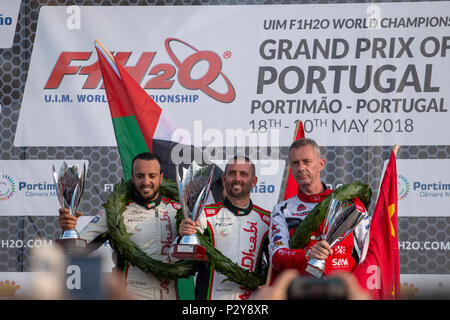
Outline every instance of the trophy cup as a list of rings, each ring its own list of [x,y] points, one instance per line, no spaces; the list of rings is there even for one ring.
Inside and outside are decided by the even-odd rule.
[[[350,200],[341,202],[333,197],[330,201],[327,211],[323,231],[322,238],[328,242],[331,248],[341,241],[350,233],[354,230],[354,229],[364,217],[365,214],[356,208],[354,203]],[[321,278],[325,269],[325,260],[311,259],[308,263],[305,271],[318,278]]]
[[[197,220],[206,203],[210,189],[214,172],[214,166],[212,165],[200,167],[194,160],[188,169],[182,167],[183,174],[180,177],[179,166],[178,164],[176,168],[176,177],[182,208],[185,218],[190,218],[194,221]],[[183,236],[178,244],[174,244],[173,256],[180,259],[193,260],[206,260],[206,248],[202,246],[196,234]]]
[[[80,173],[77,165],[70,166],[64,161],[58,173],[57,173],[53,164],[53,177],[57,196],[61,207],[64,208],[69,208],[71,215],[75,215],[75,212],[79,206],[84,189],[84,185],[86,176],[86,167],[83,163],[83,168]],[[56,243],[63,247],[69,254],[73,253],[77,251],[81,252],[87,247],[87,241],[80,238],[78,232],[75,230],[67,230],[63,232],[60,239],[56,240]]]

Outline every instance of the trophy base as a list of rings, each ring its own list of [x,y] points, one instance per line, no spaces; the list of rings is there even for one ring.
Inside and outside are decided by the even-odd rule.
[[[179,259],[186,260],[196,260],[205,261],[207,260],[206,253],[206,248],[200,245],[182,244],[175,244],[174,246],[174,250],[172,256]]]
[[[60,246],[66,254],[71,255],[83,255],[88,253],[87,248],[87,241],[83,239],[76,239],[72,238],[74,239],[59,239],[55,240],[56,244]]]
[[[324,272],[325,263],[324,260],[321,260],[311,259],[306,268],[305,269],[306,272],[316,277],[317,278],[321,278]]]

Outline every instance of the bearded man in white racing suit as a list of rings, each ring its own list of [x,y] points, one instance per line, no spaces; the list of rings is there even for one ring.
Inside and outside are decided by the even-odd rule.
[[[167,263],[171,263],[169,250],[177,235],[175,218],[177,210],[180,206],[178,202],[162,197],[159,190],[163,177],[160,162],[156,155],[147,152],[137,155],[132,161],[132,179],[134,187],[134,191],[122,215],[127,232],[132,234],[130,240],[137,244],[146,254],[154,259]],[[125,260],[114,249],[113,258],[116,265],[114,270],[121,273],[126,284],[126,292],[137,299],[164,299],[177,299],[176,281],[159,281],[153,275],[145,273]],[[93,251],[109,239],[106,215],[104,212],[99,212],[80,233],[80,238],[88,241],[88,250]],[[77,210],[76,216],[70,215],[69,209],[60,208],[59,224],[63,230],[75,229],[77,218],[83,214]]]
[[[198,229],[209,236],[214,247],[220,251],[226,256],[241,267],[252,272],[258,272],[263,263],[263,255],[267,250],[267,239],[270,222],[270,213],[253,204],[250,198],[250,192],[257,182],[254,164],[246,157],[235,156],[226,166],[222,180],[226,194],[225,201],[206,206],[196,222],[188,218],[183,220],[180,224],[179,230],[180,236],[194,234]],[[212,268],[203,265],[197,273],[195,294],[197,300],[247,300],[253,292],[244,287],[231,281],[224,281],[226,277]]]
[[[305,270],[310,259],[325,260],[325,275],[337,271],[353,271],[357,264],[363,261],[367,252],[369,236],[370,219],[361,201],[356,198],[352,200],[358,210],[365,213],[364,218],[353,231],[331,250],[329,243],[321,238],[324,223],[313,233],[309,242],[303,249],[290,249],[289,244],[290,238],[306,216],[312,211],[315,206],[332,193],[320,179],[320,173],[324,167],[325,159],[321,158],[319,146],[313,139],[300,139],[292,143],[289,152],[289,163],[294,178],[298,185],[298,194],[276,205],[271,213],[270,242],[269,249],[271,261],[273,267],[272,282],[276,276],[284,270],[293,268],[298,270],[301,274],[308,274]]]

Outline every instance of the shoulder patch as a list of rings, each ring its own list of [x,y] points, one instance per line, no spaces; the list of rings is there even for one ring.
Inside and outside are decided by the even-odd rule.
[[[270,212],[263,209],[255,205],[253,205],[253,210],[258,213],[262,221],[266,223],[269,227],[270,225],[270,217],[271,213]]]
[[[218,213],[224,206],[222,202],[220,202],[215,204],[209,205],[204,207],[204,210],[206,217],[211,217],[217,215]]]
[[[161,201],[165,204],[168,205],[170,204],[173,208],[177,210],[181,208],[181,204],[177,201],[173,200],[169,198],[161,197]]]
[[[364,205],[360,199],[358,198],[354,198],[353,201],[355,205],[356,209],[362,212],[366,212]]]
[[[270,225],[270,215],[267,215],[260,212],[256,211],[260,217],[262,221],[268,225],[269,227]]]

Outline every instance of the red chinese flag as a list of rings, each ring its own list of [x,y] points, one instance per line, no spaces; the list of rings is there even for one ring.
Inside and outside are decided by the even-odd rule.
[[[366,258],[353,272],[362,287],[368,289],[372,295],[374,299],[380,299],[387,300],[400,298],[400,280],[399,261],[398,238],[398,218],[397,195],[397,181],[396,156],[392,150],[388,164],[382,181],[378,198],[370,226],[370,239]]]
[[[291,170],[289,170],[289,174],[286,186],[286,192],[285,190],[284,200],[285,200],[294,196],[297,195],[298,191],[298,185],[293,176]],[[296,131],[294,141],[299,140],[297,139],[305,138],[305,135],[302,121],[299,121],[299,124],[297,128],[297,133]]]

